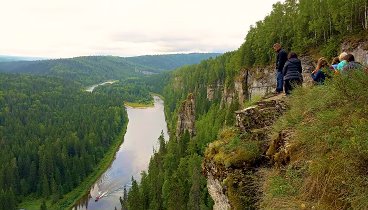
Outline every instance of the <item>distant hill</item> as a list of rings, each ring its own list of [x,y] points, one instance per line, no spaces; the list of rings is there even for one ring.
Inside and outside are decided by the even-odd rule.
[[[43,60],[46,58],[32,57],[26,57],[16,56],[12,56],[0,55],[0,62],[18,61],[32,61],[39,60]]]
[[[128,61],[141,64],[141,65],[153,67],[159,70],[164,71],[171,70],[185,65],[196,64],[205,59],[207,59],[211,57],[216,57],[220,55],[219,53],[192,53],[188,54],[180,54],[158,55],[147,55],[143,56],[131,57],[126,58]]]
[[[0,62],[0,72],[37,74],[42,75],[54,76],[77,81],[86,84],[90,84],[110,79],[117,79],[141,76],[145,74],[152,74],[170,70],[177,68],[181,66],[199,63],[200,61],[211,57],[215,57],[220,54],[214,53],[194,53],[190,54],[153,55],[133,57],[100,56],[91,56],[61,59],[30,61],[22,61]]]

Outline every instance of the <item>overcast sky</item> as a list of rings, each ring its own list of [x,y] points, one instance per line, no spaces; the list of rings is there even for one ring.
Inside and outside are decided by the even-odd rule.
[[[263,19],[272,9],[272,5],[279,0],[258,0],[253,1],[245,0],[0,0],[0,55],[14,55],[44,57],[70,57],[86,55],[105,55],[128,56],[155,54],[198,52],[224,52],[237,49],[241,45],[250,26],[257,21]]]

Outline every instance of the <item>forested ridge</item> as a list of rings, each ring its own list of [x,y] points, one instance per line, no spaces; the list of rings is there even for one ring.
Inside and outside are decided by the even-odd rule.
[[[146,74],[153,74],[173,69],[183,65],[187,65],[197,63],[204,59],[217,56],[217,53],[193,53],[191,54],[156,55],[147,56],[129,57],[105,56],[88,56],[65,59],[59,59],[31,61],[0,62],[0,72],[19,73],[24,73],[51,76],[73,80],[85,85],[90,85],[110,79],[116,80],[124,79],[130,77],[140,77]]]
[[[261,21],[252,26],[245,38],[245,42],[235,51],[226,53],[216,58],[203,61],[197,65],[183,67],[161,78],[167,80],[168,84],[162,88],[162,93],[165,98],[165,112],[169,128],[172,134],[168,142],[161,141],[160,150],[155,153],[151,159],[148,171],[143,173],[140,183],[134,182],[130,192],[122,202],[123,209],[212,209],[213,203],[207,192],[206,181],[201,172],[201,165],[205,149],[209,143],[215,141],[223,129],[234,126],[235,119],[234,111],[245,105],[239,104],[236,97],[230,104],[226,104],[223,88],[230,92],[235,89],[235,81],[241,71],[255,71],[256,67],[269,65],[273,63],[275,58],[272,45],[277,42],[281,43],[285,49],[295,51],[300,55],[325,56],[329,58],[338,55],[342,41],[348,39],[367,40],[368,18],[368,0],[344,0],[340,1],[324,0],[287,0],[283,3],[277,3],[273,5],[273,10]],[[193,94],[195,101],[195,126],[196,134],[191,138],[188,132],[178,138],[175,135],[179,110],[188,94]],[[241,145],[239,137],[222,149],[229,152]],[[207,93],[208,87],[214,91],[212,100],[207,99]],[[285,186],[274,183],[277,191]],[[232,199],[239,199],[246,203],[250,201],[245,197]],[[245,145],[245,149],[253,145]],[[245,209],[249,208],[240,204]]]

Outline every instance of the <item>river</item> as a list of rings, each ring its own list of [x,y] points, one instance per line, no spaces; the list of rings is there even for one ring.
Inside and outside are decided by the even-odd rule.
[[[163,101],[158,97],[154,95],[154,107],[144,108],[136,108],[126,107],[129,120],[126,133],[124,137],[124,141],[115,156],[115,159],[107,170],[92,187],[88,196],[82,199],[78,205],[73,208],[75,210],[114,210],[114,208],[121,209],[119,197],[123,197],[124,186],[130,186],[132,175],[136,180],[140,179],[140,172],[143,170],[147,170],[150,158],[153,153],[153,148],[158,148],[158,138],[163,130],[166,141],[168,137],[167,127],[164,115],[164,108]],[[102,196],[96,203],[95,198],[102,195]]]
[[[91,86],[86,89],[87,92],[93,92],[94,89],[99,86],[108,84],[112,84],[119,81],[116,80],[112,81],[111,79],[111,81],[107,81],[102,83]]]

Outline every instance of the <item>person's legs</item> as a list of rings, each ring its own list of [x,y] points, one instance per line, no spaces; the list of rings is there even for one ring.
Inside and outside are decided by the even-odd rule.
[[[283,90],[283,76],[282,72],[277,72],[276,75],[276,79],[277,83],[276,90],[277,93],[281,93]]]
[[[292,90],[291,80],[285,80],[285,91],[286,95],[289,95],[291,90]]]
[[[285,92],[288,96],[290,94],[293,89],[299,86],[302,86],[302,80],[298,79],[291,79],[289,80],[285,80]]]
[[[303,82],[302,81],[301,79],[296,79],[292,82],[295,83],[291,85],[294,85],[293,88],[300,87],[301,87]]]

